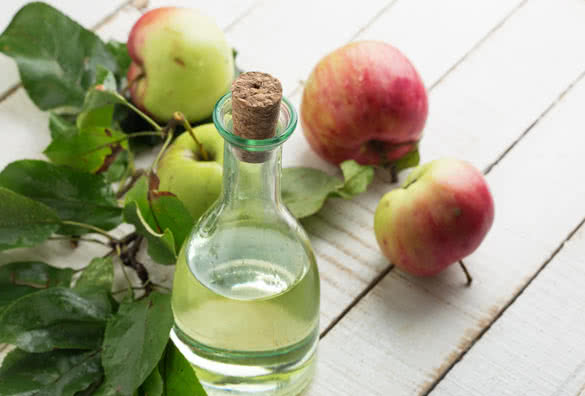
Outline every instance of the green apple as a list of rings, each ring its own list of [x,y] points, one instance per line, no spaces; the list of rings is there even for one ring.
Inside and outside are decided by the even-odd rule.
[[[415,169],[409,176],[402,187],[389,192],[381,199],[375,212],[374,227],[378,243],[385,256],[397,267],[414,275],[425,276],[434,275],[472,253],[480,244],[491,227],[494,217],[494,203],[486,181],[482,173],[467,162],[455,159],[446,158],[430,162]]]
[[[208,155],[208,159],[204,160],[198,145],[191,135],[187,131],[180,135],[169,147],[159,162],[157,169],[157,173],[160,179],[159,190],[168,191],[176,195],[183,203],[196,220],[209,208],[220,195],[222,188],[223,150],[224,142],[213,124],[205,124],[193,129],[194,133]]]
[[[127,45],[132,62],[128,71],[128,78],[132,100],[136,105],[163,123],[169,121],[175,112],[180,111],[192,122],[208,118],[211,114],[217,100],[228,91],[234,76],[234,68],[232,51],[226,41],[223,33],[213,20],[193,9],[172,7],[163,7],[148,12],[141,17],[132,28]]]

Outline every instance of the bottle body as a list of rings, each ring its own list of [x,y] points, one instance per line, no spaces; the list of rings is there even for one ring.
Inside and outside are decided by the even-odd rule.
[[[194,367],[200,380],[210,395],[296,395],[305,387],[313,374],[319,327],[319,277],[315,259],[306,233],[280,201],[280,147],[272,148],[262,153],[261,161],[250,163],[240,160],[238,153],[242,150],[226,141],[224,151],[224,189],[219,200],[200,220],[183,247],[178,260],[173,290],[172,305],[175,323],[171,336],[177,346]]]

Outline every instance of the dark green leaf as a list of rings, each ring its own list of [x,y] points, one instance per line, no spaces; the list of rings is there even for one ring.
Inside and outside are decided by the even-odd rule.
[[[420,154],[418,148],[418,143],[417,146],[411,151],[396,161],[392,164],[395,168],[396,172],[397,171],[417,166],[420,162]]]
[[[86,108],[86,107],[84,102],[84,110],[77,116],[76,124],[79,131],[96,127],[111,128],[114,114],[114,104],[110,104],[99,107]],[[96,73],[96,83],[101,89],[112,90],[115,92],[116,88],[116,81],[112,72],[105,68],[98,66]],[[91,96],[92,88],[86,97],[86,99]]]
[[[0,396],[73,396],[77,392],[85,389],[103,375],[100,363],[100,353],[96,351],[62,350],[57,350],[45,353],[29,353],[17,349],[7,355],[0,369]]]
[[[21,247],[28,247],[36,245],[44,241],[60,227],[60,220],[55,211],[42,203],[36,202],[26,197],[0,186],[0,250]]]
[[[22,82],[30,97],[40,109],[45,110],[67,106],[77,108],[82,106],[87,89],[94,84],[97,64],[116,71],[118,67],[117,61],[100,38],[54,8],[44,3],[30,3],[21,8],[12,20],[10,24],[0,37],[0,51],[14,58],[18,65]]]
[[[38,291],[20,298],[8,306],[2,313],[0,317],[0,342],[13,344],[28,352],[46,352],[55,348],[88,349],[93,349],[100,346],[107,319],[111,313],[111,303],[107,291],[99,288],[85,289],[74,289],[59,287],[55,287]]]
[[[167,192],[161,192],[153,188],[158,188],[158,180],[155,176],[151,176],[151,184],[144,175],[136,183],[130,191],[126,194],[124,214],[125,221],[134,225],[139,233],[147,238],[149,242],[149,253],[154,260],[162,264],[175,264],[176,254],[180,249],[184,240],[190,232],[194,224],[194,220],[182,202],[175,196]],[[132,203],[136,204],[131,209],[128,205]],[[149,183],[153,189],[149,190]],[[174,244],[171,250],[171,242]]]
[[[139,396],[163,396],[163,381],[157,365],[141,386],[139,390]]]
[[[105,372],[106,379],[98,394],[131,396],[152,372],[157,365],[164,351],[169,338],[169,333],[173,323],[173,318],[170,303],[170,296],[154,292],[147,297],[138,301],[126,301],[121,304],[118,312],[108,323],[103,346],[102,361]]]
[[[129,55],[126,43],[110,40],[106,45],[109,52],[113,55],[116,60],[117,64],[117,71],[116,75],[119,80],[126,77],[127,71],[131,63],[131,59]]]
[[[298,218],[308,217],[318,212],[329,197],[338,197],[349,199],[365,191],[373,179],[374,171],[372,167],[360,165],[350,159],[341,164],[345,180],[343,181],[337,177],[329,175],[317,169],[300,167],[283,169],[282,186],[282,197],[284,202],[293,215]]]
[[[108,257],[106,258],[94,258],[90,263],[83,271],[80,277],[75,284],[75,288],[90,288],[95,287],[102,288],[111,292],[114,274],[112,259]]]
[[[165,229],[163,233],[159,233],[152,229],[145,219],[136,202],[130,202],[124,207],[123,214],[125,222],[134,225],[138,234],[144,236],[148,242],[148,246],[147,250],[150,257],[155,261],[161,264],[172,265],[176,263],[177,252],[175,248],[175,240],[172,233],[169,229]]]
[[[110,165],[106,171],[101,173],[104,177],[107,183],[109,184],[120,181],[126,173],[131,172],[133,165],[133,156],[131,150],[124,150],[118,154],[115,158],[114,162]]]
[[[122,221],[121,210],[118,206],[114,193],[101,175],[94,175],[79,171],[69,167],[61,166],[38,160],[21,160],[9,164],[0,174],[0,185],[50,207],[55,210],[61,220],[69,220],[93,225],[108,230],[118,226]],[[85,228],[63,225],[58,232],[69,235],[79,235],[89,232]]]
[[[73,273],[72,269],[61,269],[50,266],[44,263],[31,261],[32,262],[16,262],[7,264],[0,266],[0,308],[9,304],[19,298],[37,291],[44,288],[59,286],[69,287]]]
[[[164,383],[162,396],[206,396],[206,393],[198,380],[194,370],[191,365],[177,349],[172,342],[169,342],[164,356],[159,365],[160,372]]]
[[[372,181],[374,177],[374,169],[370,166],[362,166],[352,159],[344,162],[340,165],[342,170],[345,182],[344,186],[337,191],[339,195],[344,198],[350,198],[366,191],[368,186]]]
[[[128,149],[127,139],[126,135],[121,132],[107,128],[99,127],[94,127],[83,130],[72,136],[55,138],[51,143],[44,151],[45,155],[53,162],[60,165],[66,165],[82,171],[93,173],[98,173],[107,169],[103,169],[104,165],[108,165],[108,160],[114,161],[116,157],[124,150]]]
[[[71,136],[77,134],[77,129],[74,124],[70,122],[64,117],[51,112],[49,118],[49,128],[51,132],[52,139],[72,137]]]
[[[154,216],[160,228],[164,230],[169,229],[174,237],[176,252],[180,250],[185,239],[191,231],[194,225],[194,220],[182,202],[175,195],[158,195],[153,192],[151,200],[151,208]]]

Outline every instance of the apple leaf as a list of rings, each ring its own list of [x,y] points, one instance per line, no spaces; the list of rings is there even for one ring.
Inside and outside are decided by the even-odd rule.
[[[42,203],[34,201],[22,195],[16,193],[4,187],[0,187],[0,234],[0,250],[21,247],[30,247],[38,244],[44,241],[60,228],[60,219],[55,211]]]
[[[372,181],[374,177],[374,169],[370,166],[362,166],[353,160],[343,161],[340,166],[342,170],[345,182],[343,186],[337,190],[337,194],[341,197],[350,199],[354,196],[366,191],[368,186]]]
[[[138,233],[146,237],[149,243],[149,254],[156,261],[162,264],[174,264],[176,255],[194,225],[194,220],[182,202],[175,196],[168,192],[158,191],[158,179],[155,174],[150,174],[149,180],[144,176],[140,178],[126,195],[124,212],[125,220],[135,226]],[[128,207],[133,203],[132,209]]]
[[[175,240],[173,234],[170,229],[165,229],[163,233],[159,233],[153,230],[146,220],[136,202],[132,201],[125,205],[123,212],[124,220],[128,223],[134,225],[138,234],[144,236],[148,242],[148,246],[147,251],[150,257],[159,264],[172,265],[176,263],[177,252],[175,248]]]
[[[373,179],[374,171],[373,167],[361,165],[351,159],[340,164],[344,175],[344,180],[313,168],[299,167],[283,169],[282,184],[282,197],[284,202],[293,215],[298,218],[305,218],[318,212],[329,197],[338,197],[349,199],[365,191]]]
[[[169,335],[173,322],[173,317],[170,302],[170,295],[154,292],[139,301],[125,301],[121,304],[118,312],[108,323],[103,344],[102,361],[105,373],[105,382],[98,391],[97,395],[112,395],[131,396],[155,369],[162,356],[169,339]]]
[[[18,65],[22,83],[33,102],[42,110],[66,107],[81,108],[87,89],[95,83],[97,65],[101,65],[111,70],[118,71],[118,63],[116,58],[98,36],[83,27],[56,9],[44,3],[37,2],[28,4],[20,9],[0,37],[0,51],[14,59]],[[71,44],[72,38],[76,43]]]
[[[169,342],[166,348],[165,353],[159,364],[159,368],[162,381],[163,389],[162,396],[205,396],[207,395],[200,383],[192,366],[178,350],[172,342]]]
[[[75,284],[75,289],[84,288],[90,288],[95,287],[102,288],[108,291],[111,291],[114,277],[114,272],[112,259],[109,257],[104,258],[94,258],[90,263],[83,271],[80,277]]]
[[[65,138],[70,137],[76,134],[77,132],[75,125],[68,121],[64,116],[56,114],[57,113],[50,112],[49,119],[49,127],[51,134],[52,139],[55,139],[63,137]]]
[[[153,369],[153,370],[141,386],[138,393],[141,396],[163,396],[163,382],[158,366]]]
[[[69,220],[93,225],[108,230],[118,226],[122,221],[121,210],[118,206],[114,193],[102,175],[93,175],[69,167],[52,164],[48,162],[39,160],[21,160],[10,163],[0,174],[0,185],[54,209],[61,220]],[[85,228],[63,225],[57,232],[68,235],[79,235],[89,232]]]
[[[0,394],[4,396],[22,396],[26,395],[45,396],[73,396],[89,387],[93,383],[103,377],[100,361],[101,356],[99,351],[55,350],[44,353],[30,353],[17,349],[8,354],[4,360],[0,369]]]
[[[132,61],[128,53],[127,44],[123,42],[119,42],[115,40],[110,40],[106,45],[107,49],[112,55],[115,59],[117,64],[116,75],[119,81],[126,77],[127,71]]]
[[[419,165],[420,161],[420,155],[418,147],[418,143],[413,150],[409,152],[399,159],[393,162],[391,166],[394,166],[396,172],[409,168],[414,167]]]
[[[0,317],[0,342],[12,344],[28,352],[46,352],[55,348],[66,349],[94,349],[100,346],[107,319],[111,315],[112,307],[108,292],[100,288],[86,288],[74,289],[62,287],[54,287],[23,296],[6,307]]]
[[[43,153],[55,164],[66,165],[79,170],[92,173],[98,173],[105,172],[121,152],[128,149],[127,136],[121,132],[109,128],[99,127],[93,127],[82,130],[71,136],[61,136],[53,140]]]
[[[19,298],[45,288],[60,286],[69,287],[73,273],[72,269],[61,269],[53,267],[41,262],[29,261],[31,262],[14,262],[0,266],[0,309],[10,304],[15,300]]]

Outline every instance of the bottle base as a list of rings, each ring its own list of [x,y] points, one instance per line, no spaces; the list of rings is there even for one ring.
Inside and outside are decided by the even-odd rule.
[[[175,326],[171,332],[171,339],[182,354],[193,366],[200,382],[205,389],[209,396],[295,396],[300,394],[310,382],[314,374],[315,368],[318,339],[316,332],[299,343],[289,348],[264,354],[255,353],[249,354],[234,352],[213,350],[194,341]]]

